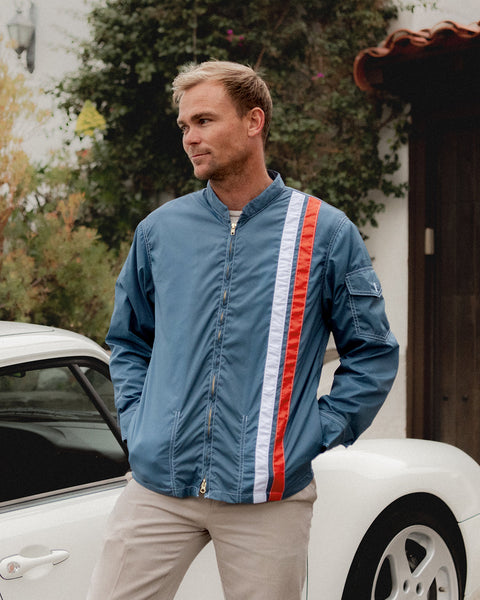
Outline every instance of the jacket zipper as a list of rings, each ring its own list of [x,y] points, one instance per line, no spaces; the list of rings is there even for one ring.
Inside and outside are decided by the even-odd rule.
[[[211,429],[212,411],[212,405],[209,410],[207,426],[207,438],[211,437],[210,436]],[[199,491],[200,495],[204,495],[206,492],[206,486],[207,484],[206,477],[204,477],[201,483]],[[213,378],[211,392],[213,396],[215,389],[215,374]]]
[[[206,493],[207,485],[206,477],[204,477],[201,483],[199,491],[200,495],[204,495]],[[212,409],[211,407],[208,416],[207,437],[210,437],[211,423]],[[231,222],[230,225],[230,232],[231,236],[235,236],[237,223]],[[215,391],[215,374],[212,381],[211,394],[213,398]],[[225,303],[227,291],[225,289],[224,296],[224,301]],[[230,256],[232,251],[232,247],[230,247]]]

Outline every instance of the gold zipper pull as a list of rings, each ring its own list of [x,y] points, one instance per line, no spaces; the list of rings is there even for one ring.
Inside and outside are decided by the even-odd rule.
[[[205,494],[206,490],[206,478],[204,478],[201,483],[200,490],[199,489],[201,495]]]

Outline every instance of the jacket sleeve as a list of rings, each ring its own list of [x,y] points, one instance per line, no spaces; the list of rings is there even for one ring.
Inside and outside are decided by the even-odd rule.
[[[394,381],[398,367],[398,344],[390,328],[386,315],[381,286],[373,267],[365,245],[356,227],[345,217],[341,222],[331,243],[326,266],[323,299],[323,310],[333,335],[340,358],[340,365],[335,374],[330,393],[318,399],[323,433],[324,448],[330,448],[339,444],[348,445],[354,442],[371,423],[382,405]]]
[[[116,283],[115,292],[115,306],[106,340],[111,350],[110,371],[115,391],[115,402],[118,414],[122,437],[128,444],[128,433],[131,422],[140,402],[145,379],[151,356],[154,336],[154,294],[150,258],[142,224],[140,224],[136,231],[129,254]]]

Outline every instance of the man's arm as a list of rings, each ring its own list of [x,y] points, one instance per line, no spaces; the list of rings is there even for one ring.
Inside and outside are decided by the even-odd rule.
[[[151,355],[154,337],[154,313],[153,284],[150,261],[141,223],[136,232],[129,254],[116,283],[115,294],[115,305],[108,334],[106,340],[112,352],[110,363],[110,371],[115,390],[115,400],[123,439],[128,442],[128,434],[130,423],[140,401]]]
[[[373,269],[368,252],[357,228],[346,218],[339,227],[328,257],[324,287],[324,307],[340,358],[340,365],[335,374],[330,393],[321,397],[319,403],[325,448],[329,448],[339,444],[348,445],[354,442],[371,423],[384,401],[393,383],[398,367],[398,344],[389,326],[380,283]]]

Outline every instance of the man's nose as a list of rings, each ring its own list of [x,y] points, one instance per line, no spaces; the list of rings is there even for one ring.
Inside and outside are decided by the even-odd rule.
[[[198,144],[200,141],[197,128],[193,127],[189,127],[187,131],[186,130],[184,134],[183,141],[184,145],[187,146],[194,144]]]

